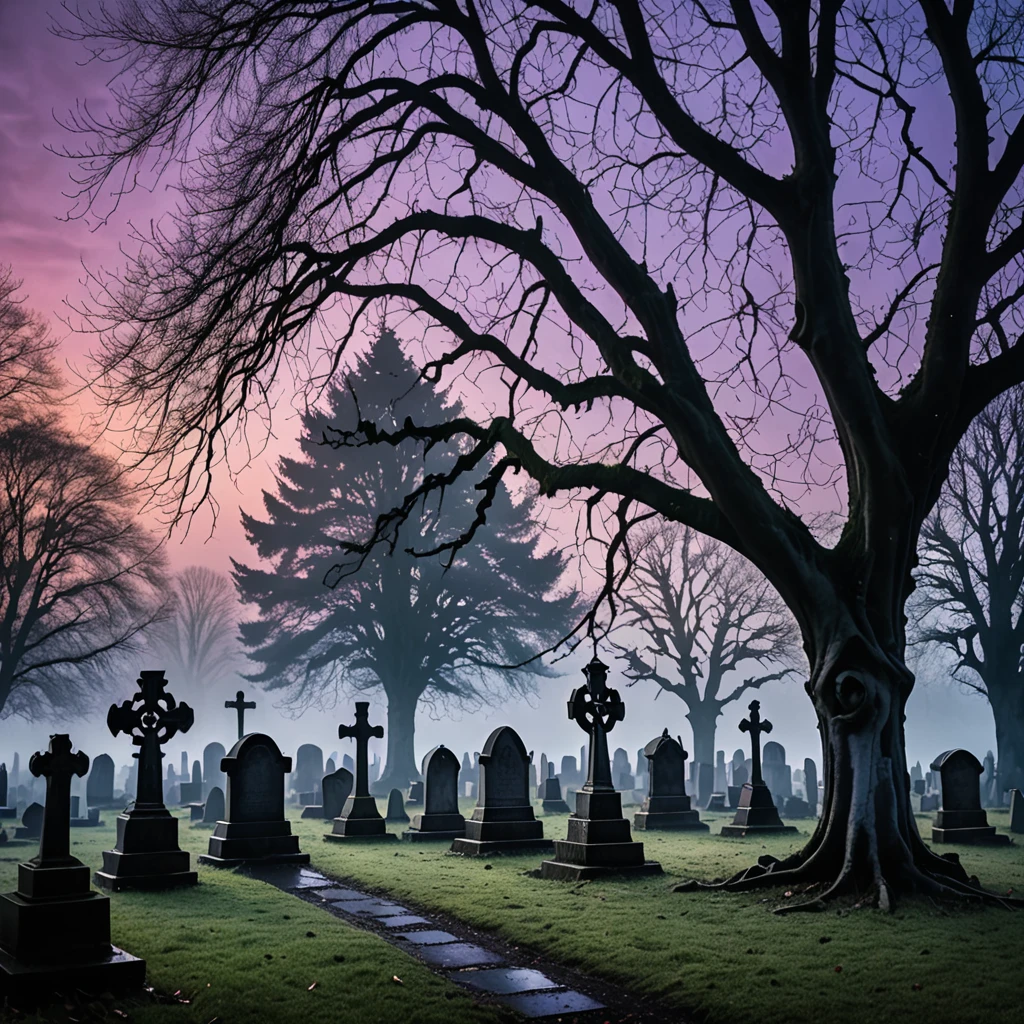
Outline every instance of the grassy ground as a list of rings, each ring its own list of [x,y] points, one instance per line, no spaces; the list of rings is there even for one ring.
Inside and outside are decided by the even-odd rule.
[[[282,891],[230,871],[199,866],[200,885],[164,893],[117,893],[111,897],[112,941],[147,961],[147,981],[167,1002],[144,999],[80,1005],[56,1003],[36,1017],[0,1011],[0,1019],[21,1021],[95,1019],[124,1021],[124,1013],[140,1024],[236,1024],[301,1021],[305,1024],[376,1021],[449,1024],[453,1021],[493,1024],[514,1019],[507,1011],[475,1003],[461,988],[436,976],[408,956],[377,937],[358,930]],[[100,866],[100,850],[113,846],[115,813],[105,812],[106,828],[73,831],[73,854],[92,867]],[[36,846],[0,847],[0,892],[15,888],[17,863],[35,854]],[[192,829],[184,820],[179,827],[181,845],[195,855],[206,851],[210,830]]]
[[[446,844],[401,844],[396,847],[352,847],[322,842],[323,823],[304,821],[294,823],[314,866],[330,874],[351,878],[427,909],[449,912],[476,927],[651,996],[714,1024],[791,1024],[859,1021],[1005,1022],[1020,1020],[1019,956],[1024,940],[1024,913],[992,908],[939,908],[930,901],[904,901],[893,915],[870,910],[775,916],[768,911],[786,897],[779,892],[739,895],[719,893],[671,893],[670,886],[683,879],[724,877],[753,862],[762,852],[782,856],[807,840],[808,823],[797,836],[758,841],[726,839],[710,834],[634,834],[666,869],[663,877],[578,884],[548,882],[530,876],[541,856],[470,860],[446,853]],[[958,847],[965,867],[992,890],[1024,892],[1024,845],[995,848]],[[548,837],[565,837],[565,816],[544,818]],[[995,811],[989,821],[1005,829],[1008,815]],[[705,815],[715,833],[727,815]],[[928,836],[930,816],[920,816],[921,831]]]

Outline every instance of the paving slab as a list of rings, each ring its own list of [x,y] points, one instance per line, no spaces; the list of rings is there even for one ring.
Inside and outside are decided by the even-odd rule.
[[[562,987],[537,970],[514,968],[468,971],[462,974],[452,975],[452,980],[493,993],[504,995],[546,989],[557,989]]]
[[[416,925],[424,925],[433,923],[425,918],[414,915],[399,915],[401,916],[382,918],[379,922],[388,928],[407,928]]]
[[[501,1002],[529,1018],[538,1018],[590,1011],[604,1008],[604,1004],[573,990],[559,992],[527,993],[499,997]]]
[[[330,887],[333,880],[317,872],[286,865],[252,865],[246,867],[245,873],[250,876],[274,885],[282,889],[319,888]]]
[[[399,933],[398,937],[419,945],[438,945],[448,943],[454,943],[459,941],[458,937],[447,932],[438,930],[422,930],[409,932]]]
[[[332,888],[321,890],[315,894],[326,900],[333,901],[347,901],[370,900],[375,899],[368,894],[353,889],[332,887]]]
[[[421,959],[444,968],[460,968],[500,963],[503,958],[474,944],[458,942],[435,946],[425,946],[418,949],[417,954]]]
[[[337,908],[349,914],[370,916],[384,918],[412,914],[408,908],[395,904],[370,900],[349,900],[347,901],[329,901],[332,908]]]

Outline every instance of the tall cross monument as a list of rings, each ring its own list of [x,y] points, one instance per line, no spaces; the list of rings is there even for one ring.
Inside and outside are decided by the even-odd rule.
[[[244,726],[244,718],[246,709],[251,710],[256,708],[256,701],[245,701],[244,696],[244,691],[238,690],[234,701],[225,701],[224,705],[226,709],[232,709],[236,710],[237,716],[237,738],[240,739],[245,735]]]

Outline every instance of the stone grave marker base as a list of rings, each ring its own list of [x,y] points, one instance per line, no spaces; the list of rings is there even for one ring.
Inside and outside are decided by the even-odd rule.
[[[773,833],[798,832],[796,827],[783,824],[775,825],[741,825],[730,824],[723,825],[719,835],[737,838],[742,838],[749,835],[755,835]]]
[[[323,805],[310,804],[303,807],[300,816],[303,819],[324,819]]]
[[[683,811],[662,813],[641,811],[634,814],[633,828],[640,831],[669,830],[678,831],[683,830],[709,832],[709,825],[699,820],[698,810]]]
[[[385,819],[379,813],[375,799],[371,796],[358,797],[352,795],[346,799],[342,815],[333,819],[334,823],[331,833],[325,834],[324,839],[332,841],[368,841],[387,842],[396,841],[398,837],[387,831]]]
[[[288,864],[308,864],[310,859],[309,855],[299,851],[299,838],[291,833],[291,824],[286,820],[251,822],[219,821],[210,840],[207,853],[199,856],[199,863],[213,866],[230,867],[251,863]]]
[[[0,807],[0,820],[13,819],[17,818],[17,807]]]
[[[558,860],[546,860],[541,862],[541,875],[543,879],[563,881],[581,881],[616,875],[655,875],[662,874],[662,867],[658,861],[642,861],[638,864],[581,865]],[[556,857],[560,855],[557,849],[560,841],[556,841]],[[642,855],[642,844],[627,844],[640,846]]]
[[[995,826],[983,826],[981,827],[951,828],[932,827],[932,842],[939,843],[988,844],[1006,844],[1010,842],[1010,836],[997,832]]]
[[[157,812],[139,808],[119,815],[117,821],[117,839],[114,850],[102,850],[103,868],[94,874],[93,881],[98,887],[114,891],[133,889],[144,890],[160,890],[198,883],[197,872],[190,870],[190,854],[177,847],[178,820],[162,807]]]
[[[492,855],[526,853],[553,849],[553,841],[549,839],[539,838],[496,840],[483,840],[460,837],[454,840],[451,847],[451,852],[469,856],[488,856]]]
[[[400,838],[404,841],[416,842],[425,841],[451,841],[464,837],[464,829],[452,830],[421,830],[413,828],[402,832]]]
[[[738,809],[732,823],[722,827],[720,834],[724,836],[741,838],[747,835],[770,833],[797,832],[796,826],[787,826],[782,821],[767,785],[746,783],[742,787]]]
[[[80,989],[93,992],[142,987],[145,981],[145,961],[111,945],[109,954],[102,957],[73,963],[50,964],[20,962],[0,948],[0,995],[10,998],[21,999],[37,996],[49,998],[55,990]]]
[[[542,809],[545,814],[570,814],[571,810],[567,803],[563,800],[544,800],[542,803]]]

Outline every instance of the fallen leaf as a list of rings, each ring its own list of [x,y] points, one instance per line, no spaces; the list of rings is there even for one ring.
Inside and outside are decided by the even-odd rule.
[[[392,981],[399,984],[404,984],[402,980],[397,976],[393,976]]]
[[[836,965],[834,969],[836,973],[841,973],[843,969],[841,965]]]
[[[316,987],[317,983],[315,980],[309,987],[308,985],[307,991],[311,991]]]
[[[786,898],[790,897],[794,894],[793,893],[792,891],[787,891],[783,894]]]

